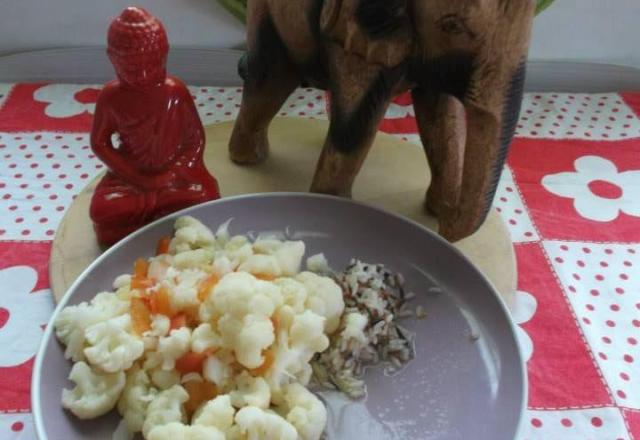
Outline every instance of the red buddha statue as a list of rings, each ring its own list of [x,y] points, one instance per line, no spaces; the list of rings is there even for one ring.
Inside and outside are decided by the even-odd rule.
[[[165,29],[160,21],[143,9],[129,6],[110,26],[108,36],[108,54],[117,74],[117,80],[107,83],[98,98],[91,136],[91,145],[95,155],[107,165],[108,171],[98,185],[91,202],[90,214],[100,245],[111,245],[135,230],[155,219],[184,208],[220,197],[217,182],[205,168],[203,157],[205,142],[204,130],[189,90],[181,81],[166,74],[166,64],[169,46]]]

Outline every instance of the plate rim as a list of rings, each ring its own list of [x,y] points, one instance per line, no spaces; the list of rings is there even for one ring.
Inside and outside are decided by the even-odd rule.
[[[66,305],[84,278],[108,256],[115,252],[124,245],[157,225],[206,207],[244,199],[267,198],[280,198],[299,197],[303,198],[325,200],[357,206],[386,215],[419,229],[444,245],[468,263],[474,272],[488,284],[492,295],[497,302],[506,319],[516,345],[516,354],[518,359],[519,375],[522,383],[520,408],[518,421],[515,431],[514,439],[519,439],[522,433],[524,417],[528,400],[528,378],[526,366],[518,339],[516,325],[504,300],[498,292],[491,280],[471,262],[467,256],[438,234],[412,219],[364,202],[330,195],[300,192],[267,192],[263,193],[253,193],[221,198],[186,208],[155,220],[129,235],[105,251],[82,272],[67,290],[56,306],[47,324],[36,355],[31,381],[31,388],[30,397],[36,436],[39,440],[49,440],[43,423],[41,403],[39,397],[44,355],[52,336],[54,328],[53,323],[60,312]]]

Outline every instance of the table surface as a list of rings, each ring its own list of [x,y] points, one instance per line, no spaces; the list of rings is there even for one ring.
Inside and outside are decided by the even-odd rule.
[[[529,94],[525,98],[517,135],[496,196],[495,207],[507,222],[518,260],[518,290],[512,313],[529,368],[529,407],[524,421],[523,440],[640,440],[640,93],[617,94]],[[59,221],[75,196],[103,167],[90,150],[88,133],[99,88],[85,85],[39,84],[0,84],[0,352],[0,439],[35,439],[30,410],[30,382],[35,353],[54,306],[49,288],[48,267],[51,242]],[[238,111],[241,90],[234,88],[199,87],[192,88],[204,125],[233,119]],[[284,105],[281,115],[327,119],[326,101],[322,91],[300,89]],[[403,95],[390,108],[381,130],[417,142],[416,128],[409,98]]]

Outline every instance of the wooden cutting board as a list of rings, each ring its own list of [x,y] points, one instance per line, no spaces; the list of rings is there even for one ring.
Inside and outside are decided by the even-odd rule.
[[[297,191],[304,192],[308,190],[328,127],[327,121],[289,118],[279,118],[274,121],[270,129],[271,157],[262,165],[251,167],[240,167],[228,160],[227,145],[234,122],[222,123],[206,127],[207,143],[205,158],[207,167],[219,181],[223,197],[242,194],[262,192]],[[354,187],[353,198],[375,205],[405,216],[435,230],[438,221],[423,210],[426,189],[430,181],[429,169],[421,146],[403,141],[380,132]],[[54,297],[59,300],[82,271],[101,254],[88,213],[90,200],[98,180],[88,185],[74,201],[60,224],[54,240],[50,265],[50,279]],[[455,245],[487,276],[509,305],[516,288],[516,263],[514,250],[506,227],[497,213],[492,211],[484,225],[477,233]]]

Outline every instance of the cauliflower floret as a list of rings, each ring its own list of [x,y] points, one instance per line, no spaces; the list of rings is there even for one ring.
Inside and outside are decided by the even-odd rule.
[[[320,276],[311,272],[303,272],[296,276],[296,280],[304,284],[307,289],[308,295],[306,303],[307,308],[326,318],[325,327],[325,331],[330,334],[334,332],[339,326],[341,316],[344,310],[344,303],[342,290],[331,278]]]
[[[161,337],[166,336],[169,332],[171,323],[170,319],[166,316],[161,314],[157,314],[152,316],[151,323],[151,330],[145,333],[152,336]]]
[[[295,317],[290,330],[291,347],[303,347],[307,349],[309,353],[309,357],[304,362],[308,362],[315,353],[325,351],[329,345],[329,339],[324,333],[324,326],[325,318],[309,310]]]
[[[118,411],[123,417],[129,432],[134,433],[141,431],[146,415],[147,408],[156,395],[158,390],[152,386],[150,379],[146,372],[138,367],[133,367],[127,374],[124,390],[118,402]]]
[[[163,356],[159,353],[155,351],[147,353],[143,364],[143,368],[148,374],[154,386],[162,390],[168,389],[175,385],[180,384],[181,377],[179,372],[175,370],[166,371],[161,368],[163,363]]]
[[[229,395],[221,395],[212,400],[209,401],[195,412],[193,419],[193,425],[211,426],[215,427],[226,434],[231,429],[234,420],[235,410],[231,404],[231,400]]]
[[[306,265],[308,271],[320,274],[330,274],[332,271],[324,254],[320,253],[307,258]]]
[[[284,392],[286,405],[288,409],[286,417],[287,421],[295,427],[301,440],[318,440],[321,436],[325,428],[327,420],[327,412],[323,403],[312,393],[303,386],[297,383],[293,383],[286,386]]]
[[[191,250],[179,253],[175,255],[174,260],[174,266],[178,269],[184,270],[189,268],[196,267],[208,264],[213,260],[214,254],[211,250],[205,249],[199,249]]]
[[[84,302],[77,305],[65,307],[58,316],[54,324],[56,332],[56,335],[61,342],[66,345],[65,358],[71,359],[75,362],[85,359],[83,351],[85,342],[85,330],[92,325],[109,319],[127,313],[129,309],[129,302],[121,300],[118,296],[111,293],[100,293],[92,299],[90,303]]]
[[[239,410],[235,417],[238,431],[248,439],[253,440],[297,440],[297,433],[295,427],[278,415],[252,406],[248,406]]]
[[[262,365],[264,361],[263,351],[275,342],[274,328],[272,321],[264,316],[254,315],[250,314],[245,316],[242,324],[242,328],[237,335],[235,345],[235,351],[238,362],[247,368],[251,369],[256,368]]]
[[[200,302],[198,298],[198,289],[200,282],[204,280],[207,276],[207,273],[199,269],[194,269],[190,268],[177,273],[175,285],[169,287],[173,294],[170,295],[172,308],[177,311],[185,309],[194,306],[199,306]]]
[[[164,254],[157,256],[153,257],[149,260],[148,277],[159,282],[163,281],[166,278],[169,271],[173,264],[173,255]]]
[[[186,418],[183,406],[188,400],[189,396],[185,389],[179,385],[175,385],[169,389],[161,392],[152,400],[147,409],[147,414],[144,422],[142,431],[146,439],[153,428],[174,422],[183,423]]]
[[[236,378],[237,391],[232,391],[230,395],[233,406],[239,408],[246,406],[253,406],[264,409],[268,409],[269,407],[271,397],[269,385],[267,383],[262,377],[253,377],[245,371]]]
[[[77,385],[71,390],[63,389],[62,396],[62,404],[64,408],[68,409],[80,419],[90,419],[98,417],[107,413],[115,406],[125,385],[125,373],[121,371],[113,374],[101,374],[94,371],[84,362],[81,361],[74,364],[69,376],[69,379]]]
[[[198,220],[190,216],[182,216],[177,219],[174,226],[175,231],[175,235],[170,244],[170,252],[175,253],[183,252],[184,250],[211,247],[215,245],[216,239],[212,231]]]
[[[123,274],[115,278],[113,285],[113,290],[117,290],[123,287],[129,287],[130,285],[131,279],[131,275],[129,274]]]
[[[216,255],[216,258],[224,255],[229,259],[231,266],[235,271],[243,262],[253,254],[253,249],[247,238],[243,236],[235,236],[226,243],[224,248],[219,255]]]
[[[271,316],[276,308],[282,303],[282,296],[277,288],[274,284],[258,280],[250,274],[242,272],[234,272],[223,277],[215,287],[213,292],[207,299],[204,304],[210,309],[216,310],[219,314],[229,314],[235,317],[240,318],[249,313],[258,314],[265,316]]]
[[[214,331],[209,323],[200,324],[192,333],[191,344],[191,351],[198,353],[202,353],[206,350],[220,347],[222,342],[220,336]]]
[[[274,277],[279,277],[282,273],[278,260],[275,256],[258,254],[250,255],[238,268],[238,271],[246,272],[254,274],[257,274]]]
[[[224,277],[227,274],[233,272],[233,268],[229,259],[225,256],[220,256],[215,259],[212,265],[213,274],[220,278]]]
[[[359,347],[367,344],[367,338],[364,331],[368,323],[368,318],[362,314],[355,312],[346,315],[344,320],[345,324],[345,327],[340,336],[343,339],[347,341],[355,341]]]
[[[144,342],[139,338],[131,334],[131,316],[127,314],[93,325],[85,330],[86,341],[91,345],[83,351],[85,356],[92,365],[98,367],[103,371],[108,373],[112,373],[130,368],[134,361],[141,357],[144,351]]]
[[[232,379],[233,370],[229,364],[220,359],[220,357],[216,352],[216,356],[209,356],[205,361],[203,367],[203,374],[204,378],[213,383],[220,388],[226,387]]]
[[[272,401],[279,402],[282,396],[282,387],[292,381],[296,380],[304,385],[308,384],[312,370],[305,360],[309,355],[309,350],[303,347],[290,348],[286,340],[283,340],[278,343],[274,350],[274,361],[272,367],[266,372],[265,377],[270,387],[272,395]]]
[[[181,423],[173,422],[167,424],[155,427],[150,431],[147,437],[148,440],[225,440],[225,434],[214,427],[195,425],[185,425]]]
[[[172,330],[168,336],[161,338],[158,343],[158,348],[157,352],[162,356],[162,369],[166,371],[173,370],[175,366],[175,361],[189,351],[191,340],[191,330],[185,326],[181,328]]]
[[[273,282],[280,288],[284,303],[294,309],[295,313],[302,313],[305,309],[305,303],[307,299],[307,290],[303,284],[291,278],[279,278]]]
[[[269,255],[274,257],[279,267],[282,276],[292,276],[298,273],[300,269],[302,258],[305,252],[305,244],[301,241],[282,241],[271,238],[260,238],[253,244],[253,249],[256,253],[261,254]]]

